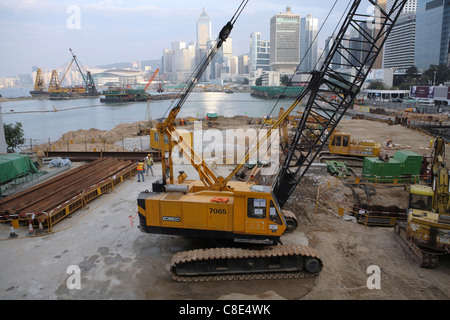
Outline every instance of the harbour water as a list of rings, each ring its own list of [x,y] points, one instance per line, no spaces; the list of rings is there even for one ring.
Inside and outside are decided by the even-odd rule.
[[[58,100],[28,100],[6,101],[1,103],[3,122],[7,124],[11,123],[20,122],[23,128],[25,139],[34,139],[32,144],[58,140],[65,132],[93,128],[101,130],[110,130],[120,123],[132,123],[146,120],[147,110],[147,102],[139,102],[113,105],[101,103],[99,98],[92,99]],[[276,105],[276,100],[266,100],[254,97],[249,93],[199,92],[192,92],[184,104],[178,117],[197,117],[204,118],[207,113],[216,113],[223,116],[232,117],[237,115],[253,117],[261,117],[272,112],[272,117],[277,117],[280,107],[286,108],[292,104],[293,100],[280,100]],[[166,100],[150,102],[149,106],[151,119],[158,119],[167,115],[171,108],[175,105],[176,101]],[[3,97],[14,97],[27,96],[30,88],[21,92],[17,89],[8,95],[5,89],[0,92]]]

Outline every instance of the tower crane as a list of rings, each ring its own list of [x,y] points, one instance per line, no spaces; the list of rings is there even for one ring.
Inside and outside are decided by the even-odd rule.
[[[157,125],[160,144],[164,143],[164,134],[169,137],[168,163],[170,171],[168,179],[162,164],[162,179],[153,184],[153,191],[140,192],[137,201],[141,232],[227,240],[234,246],[225,248],[216,247],[213,240],[210,248],[178,252],[171,258],[170,273],[176,281],[220,280],[225,279],[270,279],[308,277],[318,276],[323,266],[322,261],[316,249],[295,244],[281,244],[281,238],[288,230],[288,219],[293,218],[284,214],[283,207],[331,133],[355,98],[407,0],[394,0],[389,12],[379,7],[375,1],[354,0],[345,15],[336,39],[321,68],[313,71],[310,83],[267,134],[266,139],[280,126],[289,114],[303,99],[307,100],[301,119],[294,136],[289,142],[288,153],[272,186],[249,184],[245,182],[230,180],[250,157],[251,152],[247,152],[244,158],[228,177],[218,176],[175,130],[174,121],[182,106],[214,55],[229,35],[237,18],[249,1],[243,1],[233,17],[222,29],[217,39],[197,68],[185,87],[181,96],[165,120]],[[183,176],[174,184],[171,148],[176,143],[199,174],[199,180],[184,180]],[[327,129],[319,133],[309,132],[308,119],[313,119]],[[376,21],[370,21],[371,17],[366,11],[368,5],[375,6]],[[328,101],[329,92],[339,97],[338,101]],[[359,39],[347,38],[349,34],[359,34]],[[337,70],[338,66],[351,70],[347,73]],[[367,30],[368,21],[374,29]],[[243,248],[242,243],[254,245]]]

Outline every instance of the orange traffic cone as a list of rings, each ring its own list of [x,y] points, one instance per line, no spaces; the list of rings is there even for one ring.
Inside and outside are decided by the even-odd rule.
[[[33,225],[32,227],[32,223],[30,220],[29,224],[29,228],[28,226],[29,231],[28,235],[30,236],[34,234]]]
[[[10,233],[9,238],[14,238],[19,236],[16,234],[13,226],[11,222],[10,227]]]

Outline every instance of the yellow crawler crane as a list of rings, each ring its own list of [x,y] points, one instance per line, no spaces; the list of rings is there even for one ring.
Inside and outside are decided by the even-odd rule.
[[[200,237],[211,239],[209,248],[179,252],[173,256],[170,266],[171,276],[178,281],[190,281],[240,279],[273,279],[317,276],[323,267],[318,253],[312,248],[294,244],[281,244],[281,237],[290,230],[289,223],[296,218],[284,212],[282,208],[339,121],[358,93],[370,69],[404,5],[407,0],[394,0],[391,11],[380,10],[379,30],[372,35],[360,34],[366,54],[347,66],[355,70],[344,76],[335,70],[334,57],[350,50],[344,44],[348,43],[346,36],[352,33],[365,32],[360,28],[354,28],[361,15],[366,16],[367,3],[355,0],[344,19],[336,40],[320,70],[314,71],[309,85],[271,128],[267,134],[252,151],[247,153],[236,168],[226,177],[217,175],[191,147],[175,129],[174,122],[183,104],[217,51],[227,39],[236,20],[248,1],[243,1],[233,17],[222,29],[217,39],[198,67],[180,95],[178,103],[173,107],[165,120],[156,125],[162,150],[165,134],[169,139],[168,166],[162,165],[162,179],[154,183],[152,191],[144,191],[139,194],[137,201],[140,231],[147,233]],[[256,185],[230,180],[262,143],[276,132],[289,114],[308,94],[309,98],[300,121],[287,149],[286,157],[272,185]],[[176,184],[174,179],[171,148],[175,143],[197,171],[200,180],[191,181],[181,174]],[[216,247],[215,239],[227,240],[232,247]],[[310,120],[323,127],[322,131],[311,130]],[[336,102],[323,98],[331,93],[339,98]],[[329,112],[320,115],[325,104]],[[166,177],[166,168],[169,172]]]

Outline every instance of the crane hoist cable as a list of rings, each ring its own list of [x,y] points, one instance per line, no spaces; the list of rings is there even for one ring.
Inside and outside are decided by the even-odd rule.
[[[162,117],[160,121],[161,123],[169,110],[180,109],[188,97],[190,93],[199,80],[203,73],[206,69],[210,63],[217,52],[228,37],[235,23],[239,17],[249,0],[243,0],[236,11],[232,17],[222,29],[214,43],[205,55],[192,73],[190,77],[184,86],[179,92],[177,96],[178,101],[176,106],[172,107],[176,100],[170,105]]]
[[[159,134],[160,148],[161,152],[165,151],[164,142],[164,138],[166,134],[170,140],[178,140],[181,147],[182,137],[176,131],[174,127],[174,123],[177,116],[187,98],[220,48],[227,39],[231,32],[235,23],[245,7],[249,0],[243,0],[232,17],[221,30],[216,40],[191,75],[185,86],[180,91],[177,96],[178,101],[173,108],[171,104],[162,117],[156,128]],[[182,148],[184,153],[190,158],[192,164],[197,171],[202,182],[210,187],[218,186],[223,178],[219,176],[206,164],[202,158],[198,156],[192,148],[186,144]],[[170,170],[170,180],[173,181],[173,168],[171,154],[171,147],[172,143],[169,140],[169,146],[168,167]],[[167,180],[167,176],[165,166],[162,166],[162,175],[163,185]],[[167,116],[167,114],[170,108],[170,112]]]
[[[280,101],[281,97],[284,93],[302,64],[308,53],[311,49],[313,44],[317,39],[329,17],[337,4],[338,0],[335,0],[326,17],[308,48],[307,51],[297,66],[290,79],[288,85],[287,83],[268,115],[271,116],[274,110]],[[246,149],[244,156],[238,164],[242,164],[250,158],[246,156],[251,145],[253,145],[260,135],[258,133],[253,140]],[[346,8],[342,14],[340,19],[338,23],[335,27],[334,32],[335,32],[343,19],[348,8],[350,6],[351,0],[348,3]],[[272,142],[275,138],[270,138],[272,139],[268,139],[268,143],[266,151],[261,157],[265,157],[270,149]],[[282,125],[282,121],[272,126],[271,131],[274,131],[274,136],[278,136],[278,131],[272,130]],[[301,101],[296,101],[297,105],[301,108]],[[262,122],[259,131],[264,127],[264,122]],[[287,112],[290,113],[294,108],[289,108]],[[312,75],[310,75],[307,81],[308,83]],[[316,62],[315,67],[316,69],[317,64],[320,58]],[[321,54],[321,57],[324,53],[324,50]],[[270,137],[271,133],[268,134]],[[232,172],[237,171],[236,169]]]

